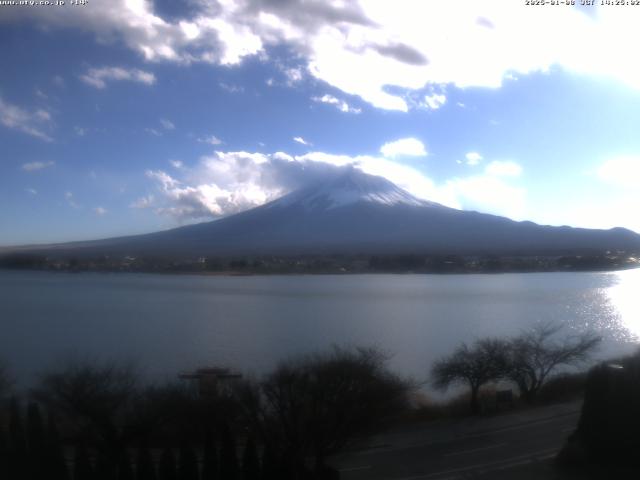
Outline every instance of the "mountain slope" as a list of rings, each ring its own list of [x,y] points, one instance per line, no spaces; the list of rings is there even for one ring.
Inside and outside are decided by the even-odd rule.
[[[45,251],[71,252],[75,254],[172,255],[176,256],[362,253],[366,254],[403,253],[445,254],[554,255],[603,252],[609,250],[640,251],[640,235],[622,228],[603,230],[542,226],[529,222],[516,222],[503,217],[453,209],[417,198],[383,178],[365,174],[358,170],[350,169],[340,175],[289,194],[268,204],[223,219],[151,234],[87,242],[79,242],[33,249]]]

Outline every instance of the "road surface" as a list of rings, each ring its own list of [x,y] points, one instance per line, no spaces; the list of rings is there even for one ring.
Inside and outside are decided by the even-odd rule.
[[[549,460],[555,456],[575,427],[579,416],[580,402],[575,402],[483,418],[477,418],[431,422],[403,428],[372,438],[367,446],[334,459],[343,480],[438,480],[462,478],[556,478]]]

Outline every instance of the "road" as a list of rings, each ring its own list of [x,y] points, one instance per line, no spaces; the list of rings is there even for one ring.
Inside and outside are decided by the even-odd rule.
[[[335,461],[344,480],[438,480],[462,478],[532,478],[555,478],[549,461],[559,450],[575,427],[579,416],[580,403],[569,403],[483,418],[441,421],[406,427],[372,438],[367,446],[339,457]]]

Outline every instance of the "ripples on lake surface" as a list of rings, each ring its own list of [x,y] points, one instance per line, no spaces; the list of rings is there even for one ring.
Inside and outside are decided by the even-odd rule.
[[[27,378],[69,355],[132,359],[152,377],[172,376],[180,370],[206,365],[223,364],[254,373],[264,372],[288,356],[327,348],[333,344],[378,345],[393,355],[392,368],[423,380],[433,360],[450,352],[458,343],[489,335],[504,336],[516,334],[538,322],[562,322],[570,334],[593,328],[606,338],[598,354],[602,358],[631,352],[640,336],[640,269],[612,273],[555,273],[472,275],[406,275],[262,276],[232,277],[174,275],[20,272],[0,271],[0,354],[20,378]]]

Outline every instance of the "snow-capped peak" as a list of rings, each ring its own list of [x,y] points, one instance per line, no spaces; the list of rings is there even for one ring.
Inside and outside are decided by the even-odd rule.
[[[439,206],[438,204],[417,198],[385,178],[367,174],[355,168],[350,168],[327,180],[316,183],[286,195],[271,204],[275,207],[282,207],[296,205],[300,206],[307,210],[329,210],[357,203],[370,203],[389,206],[401,204],[413,206]]]

